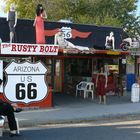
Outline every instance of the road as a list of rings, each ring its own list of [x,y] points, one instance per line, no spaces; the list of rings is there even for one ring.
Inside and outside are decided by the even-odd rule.
[[[19,137],[13,137],[12,139],[17,140],[138,140],[140,137],[140,121],[138,120],[126,120],[128,121],[122,120],[121,121],[115,120],[117,121],[109,120],[102,122],[90,122],[74,124],[65,124],[47,125],[39,126],[35,128],[22,128],[21,133],[22,135]],[[5,132],[3,138],[0,138],[0,139],[5,140],[11,140],[11,139],[8,135],[8,132]]]

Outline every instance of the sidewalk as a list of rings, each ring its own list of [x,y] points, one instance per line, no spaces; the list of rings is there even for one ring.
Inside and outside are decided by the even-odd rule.
[[[130,97],[130,93],[126,93],[123,97],[113,96],[108,96],[108,103],[107,105],[99,104],[97,99],[93,100],[89,99],[85,99],[78,97],[78,98],[66,95],[58,95],[54,97],[54,107],[46,109],[36,110],[25,111],[16,114],[17,118],[19,118],[19,121],[20,127],[28,127],[35,126],[43,124],[60,123],[68,123],[86,121],[92,121],[100,119],[104,119],[114,117],[122,117],[130,115],[140,115],[140,103],[131,103]]]

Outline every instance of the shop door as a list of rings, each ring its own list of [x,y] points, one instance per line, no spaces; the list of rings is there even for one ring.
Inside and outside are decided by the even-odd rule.
[[[48,84],[52,85],[54,93],[55,92],[62,92],[62,79],[63,79],[62,75],[63,75],[62,73],[63,69],[62,60],[60,59],[47,59],[46,62],[47,70],[48,68],[47,73],[46,80]]]
[[[55,64],[55,69],[54,82],[54,88],[55,92],[62,92],[62,69],[63,71],[62,60],[60,59],[56,59]]]

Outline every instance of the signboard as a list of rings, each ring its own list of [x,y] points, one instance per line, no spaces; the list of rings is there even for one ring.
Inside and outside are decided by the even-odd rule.
[[[72,37],[72,32],[71,34],[72,29],[69,27],[62,27],[61,30],[62,30],[64,34],[64,38],[67,39],[73,38]]]
[[[48,88],[45,82],[45,74],[47,70],[44,65],[40,62],[34,63],[27,62],[27,61],[23,63],[17,63],[13,61],[13,62],[8,65],[9,66],[5,68],[5,70],[7,78],[7,82],[4,88],[4,93],[7,99],[12,102],[21,102],[25,103],[36,102],[43,100],[48,94]]]
[[[131,51],[130,54],[135,56],[139,56],[140,55],[140,51]]]
[[[117,65],[108,65],[109,70],[117,70],[118,71],[119,70],[119,66]]]
[[[58,55],[59,46],[58,45],[48,44],[29,44],[13,43],[1,43],[1,54],[20,55]]]
[[[107,51],[107,54],[110,55],[120,55],[120,52],[111,51]]]

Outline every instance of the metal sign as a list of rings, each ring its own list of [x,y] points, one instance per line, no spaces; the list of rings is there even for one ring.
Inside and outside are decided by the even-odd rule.
[[[58,45],[50,44],[29,44],[13,43],[1,43],[1,54],[20,55],[58,55],[59,47]]]
[[[5,70],[7,78],[7,82],[4,88],[4,93],[6,97],[9,101],[16,102],[21,102],[25,103],[36,102],[43,100],[48,94],[48,88],[45,81],[45,74],[47,70],[45,66],[40,62],[34,63],[26,62],[28,61],[21,63],[17,63],[13,61],[13,62],[8,65],[9,66],[5,68]]]
[[[70,39],[72,36],[72,32],[71,34],[72,29],[69,27],[62,27],[61,30],[62,30],[64,34],[64,38],[66,39]]]
[[[140,51],[131,51],[130,54],[135,56],[139,56],[140,55]]]

